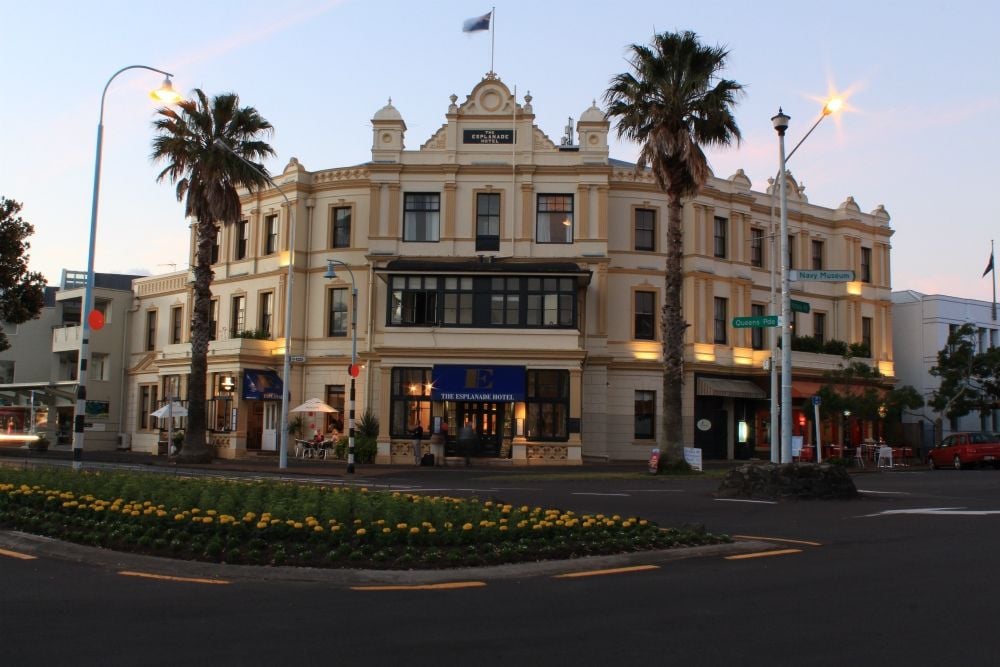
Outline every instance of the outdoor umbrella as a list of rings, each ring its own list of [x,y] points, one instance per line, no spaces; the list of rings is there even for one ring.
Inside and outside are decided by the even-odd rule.
[[[173,402],[163,406],[150,414],[153,417],[161,418],[168,417],[184,417],[188,416],[188,411],[185,406],[177,402]]]
[[[338,413],[339,411],[316,398],[311,398],[304,403],[290,410],[290,412],[315,412]]]

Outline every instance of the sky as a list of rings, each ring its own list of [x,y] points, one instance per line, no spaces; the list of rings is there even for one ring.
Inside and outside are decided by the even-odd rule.
[[[834,208],[851,195],[866,213],[883,204],[892,217],[892,289],[992,300],[991,276],[981,277],[990,257],[991,240],[1000,236],[1000,204],[990,166],[1000,153],[1000,74],[995,53],[1000,3],[962,0],[800,2],[778,6],[726,0],[709,3],[498,0],[483,2],[388,0],[175,0],[168,4],[139,0],[36,0],[3,2],[5,32],[0,49],[0,195],[23,203],[22,217],[34,225],[29,266],[58,284],[61,269],[86,270],[97,127],[104,85],[121,67],[143,65],[171,72],[178,91],[234,92],[272,123],[275,158],[265,164],[274,174],[295,157],[310,171],[342,167],[371,160],[371,118],[390,98],[407,123],[406,146],[416,149],[443,124],[451,93],[463,99],[491,68],[522,99],[530,91],[538,127],[558,144],[566,123],[600,99],[613,75],[626,71],[629,44],[648,43],[654,31],[695,31],[703,42],[729,49],[726,76],[746,86],[735,114],[744,138],[740,146],[708,153],[714,174],[724,179],[742,167],[758,191],[778,169],[778,143],[770,119],[780,107],[790,116],[789,149],[810,129],[830,91],[846,95],[847,109],[824,120],[787,164],[813,204]],[[156,105],[147,96],[163,77],[139,68],[117,76],[107,91],[95,271],[156,274],[185,269],[188,259],[188,228],[171,183],[155,181],[160,169],[149,160]],[[462,22],[495,7],[494,32],[462,33]],[[614,141],[610,157],[634,162],[637,146]]]

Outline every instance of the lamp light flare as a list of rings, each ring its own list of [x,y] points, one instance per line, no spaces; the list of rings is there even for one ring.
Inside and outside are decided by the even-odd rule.
[[[844,100],[839,97],[833,97],[827,101],[823,108],[824,115],[828,115],[832,113],[835,113],[844,107]]]
[[[172,88],[171,76],[166,76],[163,82],[159,88],[150,92],[150,97],[155,101],[170,105],[175,104],[183,100],[183,96]]]

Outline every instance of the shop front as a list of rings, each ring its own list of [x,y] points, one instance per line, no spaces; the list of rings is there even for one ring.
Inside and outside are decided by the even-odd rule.
[[[241,397],[246,403],[246,450],[251,451],[277,451],[283,383],[277,372],[269,369],[243,369],[242,374],[242,388]]]
[[[766,421],[760,419],[760,414],[766,414],[767,393],[752,380],[743,378],[698,376],[696,380],[695,419],[695,447],[701,448],[703,459],[748,459],[759,455],[758,449],[767,446],[769,434]]]

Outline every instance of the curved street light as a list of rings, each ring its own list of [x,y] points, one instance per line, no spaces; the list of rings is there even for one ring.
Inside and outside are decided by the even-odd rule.
[[[292,341],[291,330],[295,244],[295,210],[290,201],[280,186],[263,170],[234,151],[235,150],[221,139],[217,138],[214,143],[219,147],[227,151],[266,179],[278,192],[284,200],[289,211],[289,257],[286,284],[284,329],[285,337],[285,347],[283,363],[283,382],[281,416],[281,430],[279,450],[279,468],[287,468],[287,460],[289,427],[288,423],[291,364],[291,347]]]
[[[772,337],[771,390],[771,452],[772,462],[778,462],[778,452],[775,447],[774,426],[780,413],[780,462],[786,463],[792,460],[791,436],[792,424],[791,333],[790,329],[791,311],[789,280],[789,270],[786,163],[822,121],[826,117],[843,107],[843,99],[832,98],[824,104],[820,116],[806,133],[786,156],[784,140],[790,117],[781,110],[771,119],[779,138],[779,170],[778,175],[780,198],[780,212],[779,233],[780,237],[781,313],[781,354],[780,411],[776,401],[777,377],[774,361],[774,347],[776,340]],[[772,278],[772,305],[774,283]],[[772,260],[772,273],[775,264]]]
[[[359,370],[357,364],[357,297],[358,293],[353,272],[344,261],[333,259],[327,259],[327,269],[323,277],[328,280],[336,278],[335,265],[341,266],[347,270],[351,280],[352,290],[352,359],[349,371],[350,378],[348,425],[349,431],[347,473],[355,473],[355,434],[356,380]]]
[[[133,69],[143,69],[163,74],[165,78],[160,88],[151,92],[150,96],[156,101],[167,104],[173,104],[181,100],[181,95],[172,89],[171,73],[153,67],[142,65],[132,65],[120,69],[109,78],[102,93],[96,143],[96,150],[89,239],[86,283],[83,306],[81,310],[81,336],[74,422],[73,459],[72,468],[79,469],[82,464],[85,435],[85,414],[87,395],[87,384],[90,358],[89,339],[92,326],[90,319],[94,306],[94,262],[103,142],[103,125],[104,105],[109,86],[115,78],[124,72]],[[102,322],[97,328],[103,326]]]

